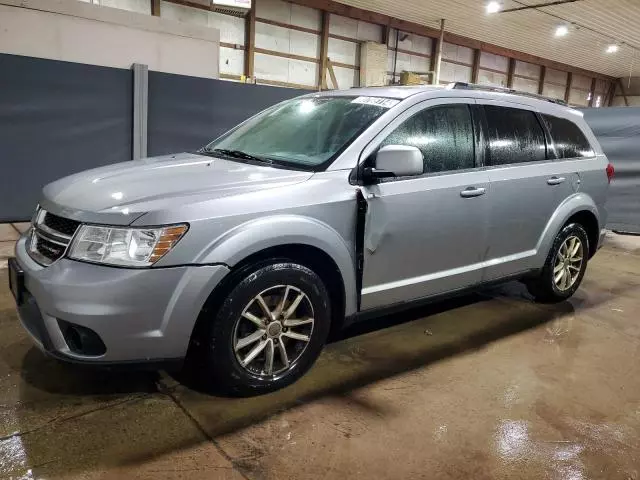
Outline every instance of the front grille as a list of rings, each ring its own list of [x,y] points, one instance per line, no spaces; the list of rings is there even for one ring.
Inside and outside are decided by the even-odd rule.
[[[64,253],[66,246],[54,243],[49,240],[45,238],[40,236],[36,233],[37,238],[35,242],[35,248],[38,253],[52,262],[56,260],[61,257]]]
[[[80,224],[80,222],[73,220],[60,217],[47,211],[44,217],[43,224],[53,230],[68,236],[73,236],[77,228]]]
[[[79,222],[54,215],[44,210],[39,210],[34,220],[28,251],[32,258],[42,265],[46,266],[50,265],[63,256],[75,233],[81,222]]]

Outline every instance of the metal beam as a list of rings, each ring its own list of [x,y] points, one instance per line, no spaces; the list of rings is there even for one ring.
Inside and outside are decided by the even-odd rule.
[[[514,58],[510,58],[509,60],[507,78],[507,84],[508,88],[513,88],[514,74],[516,61]]]
[[[479,83],[478,82],[479,72],[480,61],[481,51],[480,49],[475,49],[474,52],[472,71],[472,75],[471,82],[475,84]]]
[[[526,5],[521,7],[517,7],[501,10],[496,13],[507,13],[531,9],[538,9],[538,8],[554,6],[568,3],[572,3],[583,0],[558,0],[553,2],[531,5]]]
[[[606,98],[607,104],[610,108],[613,104],[614,97],[615,95],[616,83],[614,82],[610,82]]]
[[[398,29],[404,32],[416,34],[436,39],[441,35],[439,30],[409,21],[401,20],[385,15],[346,5],[333,0],[291,0],[291,3],[297,4],[343,16],[367,22]],[[568,65],[533,55],[502,47],[448,32],[444,33],[444,41],[473,49],[479,49],[486,52],[511,58],[521,61],[535,64],[563,71],[570,71],[577,74],[604,79],[611,81],[614,77]],[[167,0],[174,2],[183,2],[186,0]]]
[[[591,83],[590,90],[590,98],[589,100],[588,107],[592,107],[594,102],[595,95],[596,79],[597,78],[593,78]]]
[[[569,103],[570,93],[571,88],[572,84],[572,73],[570,72],[568,73],[567,84],[565,89],[564,100],[565,102]]]
[[[627,96],[624,90],[624,85],[623,87],[622,79],[618,78],[617,81],[619,85],[621,94],[625,103],[625,106],[629,107],[629,104]]]
[[[148,110],[148,65],[135,63],[131,67],[133,74],[133,117],[132,121],[133,129],[132,133],[133,143],[132,160],[136,160],[147,157],[147,132]]]
[[[538,86],[538,94],[542,95],[543,94],[545,78],[546,76],[546,66],[542,65],[541,68],[540,76]]]

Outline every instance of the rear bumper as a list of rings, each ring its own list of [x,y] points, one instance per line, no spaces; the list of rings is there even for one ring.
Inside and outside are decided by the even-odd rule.
[[[16,243],[16,259],[24,274],[25,293],[23,303],[17,308],[21,322],[38,347],[47,353],[61,359],[75,362],[104,364],[158,361],[183,358],[186,354],[191,334],[199,313],[210,293],[228,272],[226,266],[186,266],[167,268],[133,269],[108,267],[61,259],[48,267],[42,267],[27,255],[24,237]],[[90,329],[97,334],[107,350],[101,355],[83,355],[73,351],[65,338],[59,320]]]

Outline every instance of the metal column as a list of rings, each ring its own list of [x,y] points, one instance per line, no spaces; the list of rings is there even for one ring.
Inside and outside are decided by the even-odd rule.
[[[148,65],[135,63],[131,67],[133,74],[133,143],[132,160],[136,160],[147,157],[147,131],[148,109]]]

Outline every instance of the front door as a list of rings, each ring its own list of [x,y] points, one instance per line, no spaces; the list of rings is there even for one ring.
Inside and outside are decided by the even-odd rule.
[[[381,132],[374,142],[378,142],[373,152],[382,145],[408,145],[418,147],[424,155],[425,172],[422,176],[386,179],[380,184],[362,187],[368,205],[364,244],[364,264],[361,303],[362,310],[400,303],[459,289],[479,283],[482,277],[482,263],[486,247],[491,189],[486,172],[476,168],[475,139],[469,99],[438,99],[411,107]]]

